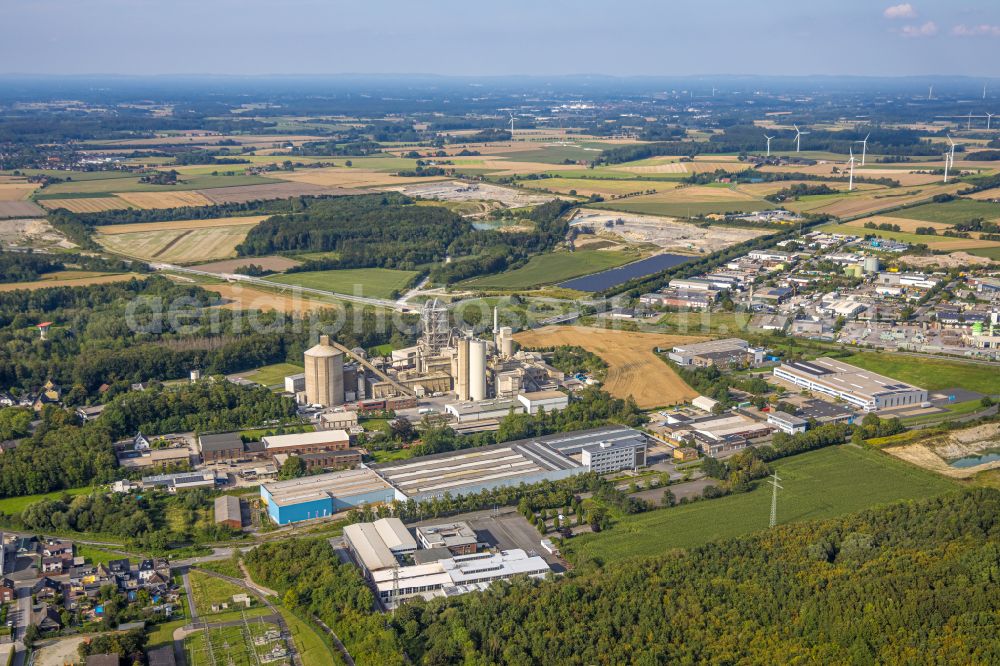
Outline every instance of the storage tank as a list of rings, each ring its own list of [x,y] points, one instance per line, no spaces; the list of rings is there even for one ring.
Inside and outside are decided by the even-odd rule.
[[[343,404],[344,400],[343,354],[330,344],[329,336],[322,335],[318,344],[304,352],[305,393],[309,404],[319,404],[327,407]]]
[[[512,328],[508,327],[503,327],[501,330],[501,347],[500,352],[503,357],[508,358],[512,358],[514,354],[514,345]]]
[[[480,401],[486,399],[486,374],[487,346],[485,341],[479,340],[471,340],[469,343],[469,349],[468,353],[469,361],[468,365],[469,369],[469,398],[474,401]]]
[[[470,339],[462,337],[457,341],[457,363],[455,379],[455,389],[459,401],[469,401]]]
[[[863,264],[864,272],[870,274],[879,272],[880,268],[879,258],[875,256],[866,256]]]

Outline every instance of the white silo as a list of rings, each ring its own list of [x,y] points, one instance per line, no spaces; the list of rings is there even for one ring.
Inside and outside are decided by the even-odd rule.
[[[880,266],[879,258],[876,256],[866,256],[864,259],[863,268],[864,272],[870,274],[879,272]]]
[[[469,396],[472,401],[480,401],[486,399],[486,375],[487,345],[485,341],[479,340],[471,340],[469,343]]]
[[[511,327],[501,327],[499,333],[499,353],[506,358],[513,358],[513,335]]]
[[[468,401],[470,396],[469,385],[470,351],[470,340],[464,337],[457,340],[457,358],[455,378],[455,390],[459,401]]]
[[[330,344],[329,336],[322,335],[318,344],[304,352],[305,393],[308,404],[318,404],[326,407],[343,404],[344,400],[343,367],[343,354]]]

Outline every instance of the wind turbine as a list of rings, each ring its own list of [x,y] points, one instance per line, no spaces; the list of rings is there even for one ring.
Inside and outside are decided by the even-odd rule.
[[[513,112],[509,112],[510,120],[510,130],[513,138],[515,119],[512,113]]]
[[[863,151],[861,161],[861,166],[865,165],[866,152],[867,148],[867,141],[870,136],[870,131],[864,139],[859,141],[855,141],[855,143],[862,143]]]
[[[926,99],[930,100],[932,99],[933,89],[933,85],[930,85],[929,88],[928,98]]]
[[[982,97],[985,101],[987,94],[987,83],[984,83],[983,88],[983,97]]]
[[[997,114],[991,113],[986,113],[987,121],[987,130],[990,130],[991,126],[991,118]]]
[[[968,124],[967,129],[971,131],[971,123],[973,116],[973,114],[971,110],[970,110],[967,117],[968,119]]]
[[[850,157],[849,162],[850,166],[849,187],[849,191],[853,191],[853,180],[854,174],[855,158],[853,154],[853,147],[849,147],[850,153]]]
[[[944,171],[944,183],[947,184],[948,180],[949,166],[950,160],[949,153],[946,151],[944,154],[944,160],[945,164]]]
[[[765,133],[764,138],[766,139],[767,143],[767,155],[769,158],[770,154],[770,146],[771,140],[776,137],[771,136],[767,136]]]
[[[800,152],[800,139],[802,135],[806,135],[811,132],[804,132],[800,131],[796,124],[792,126],[795,128],[796,134],[795,138],[796,142],[796,152]]]
[[[954,162],[954,156],[956,144],[950,136],[951,135],[947,135],[948,140],[950,144],[950,160],[953,165]]]

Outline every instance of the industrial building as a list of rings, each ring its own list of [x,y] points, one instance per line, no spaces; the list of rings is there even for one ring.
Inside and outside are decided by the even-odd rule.
[[[364,468],[353,470],[303,477],[290,480],[261,484],[260,491],[262,500],[266,503],[268,514],[275,523],[283,525],[288,523],[328,516],[358,506],[391,502],[394,498],[403,499],[392,486],[372,470]]]
[[[350,430],[358,425],[359,420],[357,412],[353,411],[336,411],[334,412],[328,412],[321,414],[319,424],[322,429],[327,430]]]
[[[798,416],[782,411],[773,411],[768,414],[767,422],[787,434],[792,435],[806,431],[808,427],[808,421]]]
[[[313,432],[266,436],[262,438],[266,453],[270,455],[280,454],[297,455],[330,451],[340,451],[347,450],[350,446],[350,435],[344,430],[318,430]]]
[[[525,412],[532,415],[536,414],[540,409],[546,412],[558,411],[567,407],[569,399],[568,394],[554,390],[542,391],[522,393],[517,396],[517,400],[522,404]]]
[[[760,348],[752,348],[747,341],[736,338],[730,338],[675,346],[668,355],[669,359],[678,364],[684,366],[706,367],[713,366],[723,368],[748,365],[753,366],[761,365],[765,356],[765,350]]]
[[[417,539],[423,549],[445,548],[452,554],[457,555],[469,554],[477,552],[479,541],[475,531],[464,521],[438,525],[417,527],[415,531]]]
[[[380,570],[372,573],[371,577],[381,602],[390,607],[407,598],[418,596],[429,598],[454,595],[476,590],[484,590],[494,581],[507,580],[520,575],[536,578],[542,578],[552,570],[541,556],[530,556],[522,549],[513,549],[494,553],[485,552],[457,556],[424,564]]]
[[[144,488],[157,488],[172,492],[188,489],[199,488],[213,489],[220,480],[214,470],[206,472],[189,472],[142,477],[141,481]]]
[[[233,529],[238,530],[242,528],[242,515],[241,502],[238,497],[231,495],[221,495],[215,499],[214,508],[214,523],[225,525]]]
[[[378,571],[400,566],[399,557],[410,554],[417,550],[417,543],[399,518],[382,518],[372,523],[357,523],[346,526],[342,532],[349,550],[368,577]]]
[[[704,454],[714,456],[724,455],[747,447],[755,440],[767,437],[773,434],[775,427],[737,412],[729,412],[724,414],[707,416],[693,419],[682,415],[668,415],[661,432],[667,441],[675,446],[696,448]]]
[[[203,463],[227,462],[238,460],[244,457],[245,451],[245,445],[238,432],[231,432],[199,436],[199,444]]]
[[[809,390],[837,398],[866,411],[875,411],[913,405],[919,405],[927,401],[927,390],[853,366],[835,359],[824,357],[811,361],[800,361],[785,363],[773,370],[774,376]]]
[[[606,426],[599,428],[552,435],[539,438],[534,441],[563,455],[579,461],[587,471],[606,473],[645,466],[647,443],[647,437],[639,431],[623,426]]]
[[[344,400],[344,386],[343,353],[338,349],[330,344],[330,338],[326,335],[321,335],[318,344],[308,349],[304,354],[305,370],[305,397],[307,403],[327,407],[343,404]]]
[[[504,486],[560,479],[584,472],[582,465],[534,441],[521,441],[430,455],[403,461],[371,466],[376,472],[400,491],[405,497],[417,500],[431,499],[449,493],[453,496],[476,493],[485,490]]]
[[[305,381],[305,372],[286,376],[284,378],[284,389],[286,393],[290,393],[294,396],[304,391],[306,386]]]
[[[635,469],[645,465],[646,441],[639,443],[628,441],[603,441],[596,444],[581,448],[581,461],[588,470],[601,474],[627,469]]]
[[[516,414],[523,413],[525,409],[523,403],[518,400],[508,399],[490,399],[492,400],[470,401],[446,404],[445,409],[447,413],[453,416],[458,423],[463,423],[503,418],[512,412]]]

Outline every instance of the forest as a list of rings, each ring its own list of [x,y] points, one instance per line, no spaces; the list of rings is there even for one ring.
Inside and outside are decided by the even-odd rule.
[[[412,200],[402,195],[384,194],[310,202],[302,212],[289,215],[275,215],[254,228],[237,248],[241,256],[258,256],[281,252],[336,252],[335,258],[321,262],[309,262],[299,270],[376,267],[395,268],[411,270],[422,264],[443,261],[449,246],[454,240],[472,230],[471,223],[441,206],[411,206]]]
[[[833,520],[795,524],[656,558],[630,560],[606,568],[598,561],[585,562],[560,580],[493,585],[488,592],[426,602],[416,599],[398,609],[389,622],[413,664],[480,663],[512,664],[817,663],[887,664],[892,663],[996,663],[1000,658],[1000,634],[990,630],[1000,619],[1000,546],[1000,490],[981,489],[927,501],[896,504]]]

